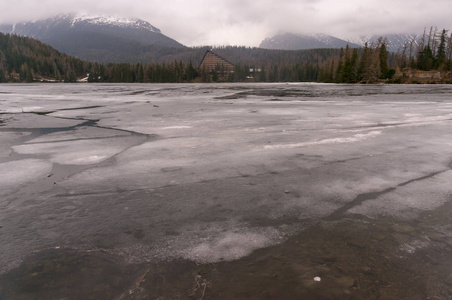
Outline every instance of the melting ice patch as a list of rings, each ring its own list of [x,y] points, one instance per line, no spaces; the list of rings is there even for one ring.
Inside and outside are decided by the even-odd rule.
[[[433,210],[439,207],[449,200],[450,194],[450,183],[452,179],[452,171],[446,171],[432,177],[417,181],[415,180],[411,183],[406,185],[397,187],[394,191],[380,196],[375,199],[368,200],[349,210],[350,213],[357,214],[361,214],[371,218],[379,216],[390,216],[408,219],[416,217],[420,212],[428,210]]]
[[[331,138],[318,141],[310,142],[298,143],[288,144],[268,145],[264,146],[264,149],[273,149],[290,148],[294,148],[310,146],[319,145],[331,144],[342,143],[350,143],[355,142],[369,138],[375,137],[381,134],[381,131],[373,131],[363,134],[356,134],[350,137],[336,138]]]
[[[228,231],[212,235],[200,241],[196,244],[183,251],[181,255],[183,258],[202,263],[211,263],[225,260],[228,261],[239,259],[248,255],[257,249],[267,247],[280,242],[283,236],[281,232],[274,228],[267,228],[255,229],[245,228],[239,231]]]
[[[9,190],[19,187],[19,186],[33,181],[41,177],[46,177],[52,169],[52,163],[44,160],[34,159],[25,159],[23,160],[13,161],[2,163],[0,165],[0,194],[3,194]]]
[[[427,247],[429,244],[429,240],[426,236],[423,240],[415,240],[409,243],[405,243],[400,246],[400,250],[401,250],[410,254],[412,254],[416,252],[418,250]]]
[[[57,142],[20,145],[12,147],[15,152],[22,154],[44,155],[49,156],[51,161],[56,163],[68,165],[68,164],[81,165],[91,164],[100,162],[119,153],[127,148],[129,143],[133,143],[134,141],[133,137],[123,137],[125,138],[89,140],[81,140]]]

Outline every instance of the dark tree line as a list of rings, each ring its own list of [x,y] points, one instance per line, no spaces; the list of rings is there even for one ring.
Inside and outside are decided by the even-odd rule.
[[[113,83],[117,82],[136,83],[172,83],[193,82],[199,77],[198,72],[194,67],[192,63],[185,64],[180,61],[176,61],[166,64],[144,64],[112,64],[104,65],[95,63],[89,71],[88,82],[108,82]]]
[[[452,71],[452,33],[448,35],[448,31],[444,29],[440,31],[436,28],[431,27],[428,34],[426,30],[425,30],[422,36],[413,39],[405,44],[401,50],[397,54],[397,58],[398,66],[403,69],[407,68],[423,70],[423,71],[438,70],[444,72],[448,72]]]
[[[45,78],[58,81],[75,82],[77,77],[83,76],[92,64],[60,53],[51,47],[31,38],[0,34],[0,82],[31,82],[38,78]]]
[[[393,75],[409,72],[437,70],[446,76],[452,72],[452,36],[445,30],[440,31],[432,28],[420,37],[409,42],[397,53],[388,53],[386,39],[381,38],[376,42],[359,49],[348,47],[344,49],[320,49],[295,51],[273,50],[245,47],[221,47],[213,49],[214,52],[234,63],[235,67],[234,72],[227,72],[220,66],[210,72],[200,69],[199,64],[208,47],[192,48],[186,52],[172,55],[173,60],[167,60],[156,63],[141,64],[115,63],[105,64],[88,62],[60,53],[51,47],[31,38],[0,34],[0,82],[14,82],[55,81],[74,82],[83,78],[90,82],[180,83],[185,82],[215,82],[219,81],[240,82],[246,81],[263,82],[318,82],[351,83],[402,82],[403,77]]]
[[[394,55],[389,53],[387,49],[387,41],[381,37],[377,42],[371,45],[366,44],[364,48],[359,49],[347,47],[341,50],[339,56],[329,58],[327,62],[321,65],[317,81],[324,82],[349,83],[371,83],[391,79],[395,75],[395,70],[390,62],[394,61]]]

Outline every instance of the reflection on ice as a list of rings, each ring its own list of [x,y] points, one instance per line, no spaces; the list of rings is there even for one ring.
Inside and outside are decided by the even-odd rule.
[[[0,163],[0,195],[4,195],[14,190],[19,188],[23,185],[44,177],[47,177],[52,169],[52,163],[45,160],[37,159],[24,159],[22,160],[12,161],[8,162]]]
[[[49,161],[61,164],[76,165],[81,165],[98,163],[123,151],[135,143],[137,139],[134,137],[122,137],[124,138],[85,140],[80,140],[56,142],[38,143],[20,145],[12,147],[14,151],[20,154],[28,154],[49,156]]]
[[[450,86],[379,86],[254,84],[234,85],[76,85],[3,85],[5,92],[0,103],[0,189],[2,194],[19,203],[15,207],[4,204],[0,256],[1,273],[11,268],[30,252],[43,247],[59,246],[78,249],[119,249],[133,256],[135,261],[181,257],[202,262],[236,259],[247,255],[256,249],[275,244],[313,220],[359,216],[378,218],[382,216],[404,219],[411,218],[423,211],[435,209],[450,199],[451,174],[449,162],[452,158]],[[44,186],[35,190],[47,178]]]

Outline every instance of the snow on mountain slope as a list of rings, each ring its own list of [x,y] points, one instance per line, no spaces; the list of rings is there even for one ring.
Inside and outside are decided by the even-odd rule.
[[[269,49],[292,50],[300,50],[322,48],[337,48],[346,47],[348,43],[352,47],[358,47],[358,45],[352,44],[349,42],[329,35],[323,34],[302,34],[282,33],[266,39],[261,43],[259,47]]]
[[[129,18],[124,18],[109,16],[104,16],[100,15],[98,16],[82,14],[72,17],[72,21],[71,23],[73,27],[78,23],[87,23],[95,25],[108,25],[113,26],[133,28],[142,29],[146,29],[153,32],[160,33],[162,32],[159,29],[151,25],[149,22],[142,20],[134,18],[128,19]]]
[[[370,46],[373,43],[377,43],[380,37],[386,39],[388,51],[393,52],[401,51],[404,45],[409,43],[414,40],[414,42],[417,46],[417,36],[413,34],[389,34],[385,35],[379,35],[363,36],[347,38],[343,38],[343,39],[360,46],[364,47],[366,43]]]
[[[140,57],[145,53],[154,51],[166,52],[165,48],[183,49],[185,46],[165,35],[157,28],[146,21],[138,19],[96,15],[74,15],[67,14],[54,16],[50,18],[11,25],[0,26],[0,32],[32,37],[52,46],[59,51],[83,59],[100,62],[140,62]]]
[[[324,34],[304,34],[282,33],[266,39],[260,44],[260,48],[290,50],[299,50],[319,48],[345,48],[347,44],[351,47],[364,47],[367,42],[369,46],[374,43],[377,43],[379,38],[382,37],[386,39],[388,52],[396,52],[402,49],[404,45],[414,40],[416,43],[416,35],[412,34],[397,34],[377,35],[353,37],[336,37]]]

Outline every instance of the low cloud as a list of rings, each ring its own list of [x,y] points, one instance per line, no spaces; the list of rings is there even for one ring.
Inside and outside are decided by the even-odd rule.
[[[101,14],[140,18],[148,21],[153,25],[161,29],[163,33],[188,46],[203,45],[235,45],[258,46],[263,39],[278,32],[309,33],[323,33],[339,36],[354,36],[372,34],[405,33],[421,33],[424,27],[436,26],[440,29],[452,29],[452,19],[450,15],[452,8],[452,0],[439,0],[428,2],[417,0],[376,0],[364,1],[350,0],[346,1],[324,0],[264,0],[260,1],[242,0],[220,0],[215,2],[204,0],[181,1],[131,0],[100,0],[96,1],[86,0],[71,1],[61,0],[18,0],[6,3],[6,0],[0,0],[0,23],[14,23],[45,18],[62,13],[76,13]]]

